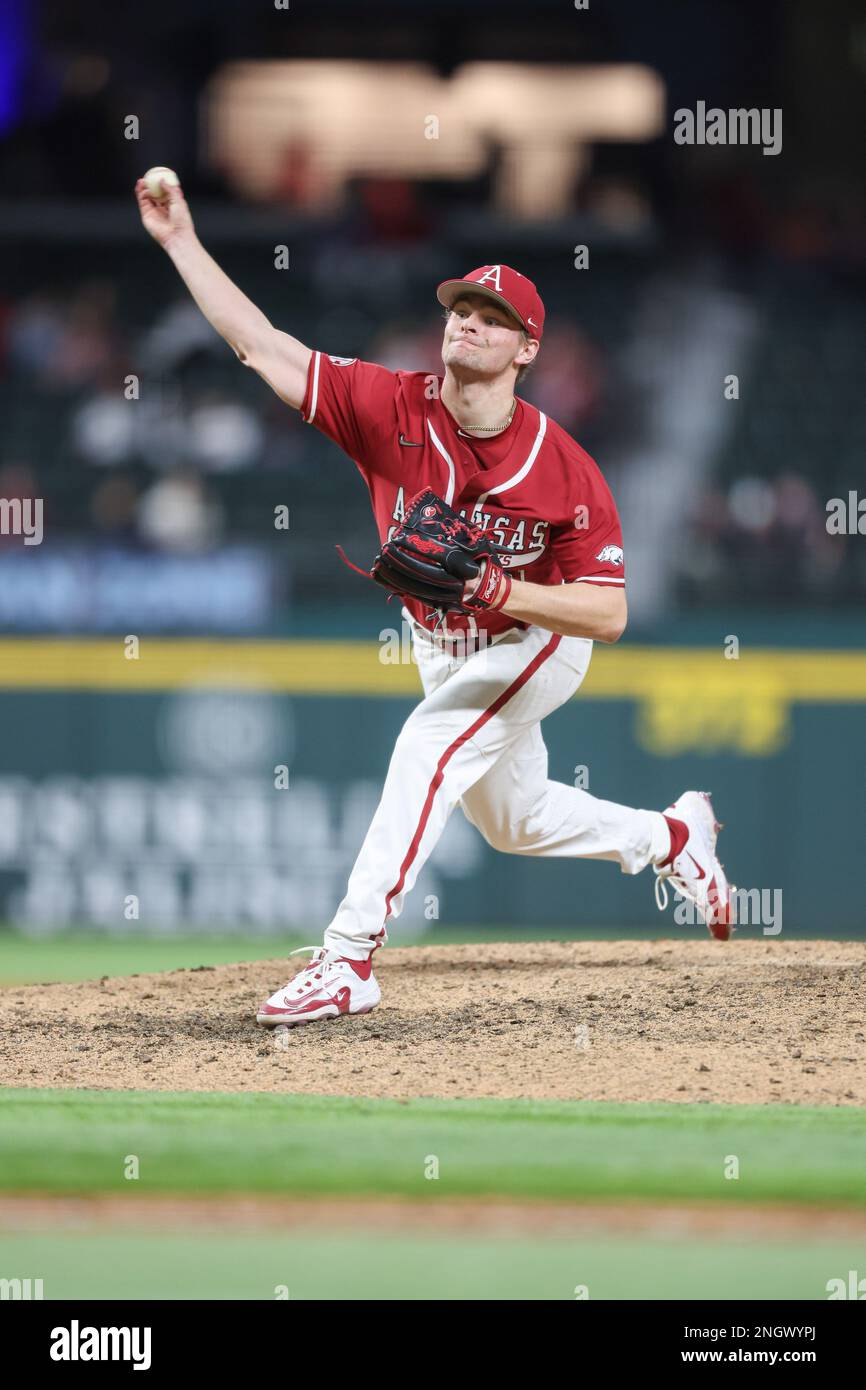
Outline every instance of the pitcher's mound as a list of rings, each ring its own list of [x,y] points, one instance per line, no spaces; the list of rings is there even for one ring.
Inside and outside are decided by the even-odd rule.
[[[344,1096],[699,1101],[743,1103],[863,1104],[866,1100],[866,1010],[862,989],[866,943],[735,939],[725,944],[693,937],[676,941],[495,944],[384,949],[375,961],[384,1001],[372,1014],[272,1032],[254,1024],[255,1005],[291,976],[297,963],[275,960],[84,983],[19,987],[0,991],[0,1085],[171,1090],[302,1092]]]

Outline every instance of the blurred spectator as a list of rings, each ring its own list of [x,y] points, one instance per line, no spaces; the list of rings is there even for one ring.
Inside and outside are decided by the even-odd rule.
[[[542,348],[519,393],[557,421],[565,430],[578,435],[600,410],[606,382],[606,370],[602,352],[576,328],[567,324],[555,324],[545,329]]]
[[[100,538],[116,542],[134,542],[136,538],[136,511],[138,503],[138,492],[132,480],[124,474],[110,476],[99,484],[91,500],[90,515],[96,535]]]
[[[809,479],[788,471],[772,480],[746,475],[734,480],[726,494],[713,488],[702,495],[695,509],[691,542],[685,549],[680,572],[694,600],[708,602],[731,598],[746,602],[788,601],[796,603],[847,591],[846,570],[849,552],[846,536],[829,536],[826,527],[826,511]]]
[[[90,383],[105,373],[109,368],[120,375],[122,369],[120,340],[114,320],[116,304],[116,290],[109,281],[95,281],[82,286],[69,304],[62,333],[50,366],[53,377],[62,386],[77,387]]]
[[[222,508],[207,493],[201,479],[194,474],[186,473],[165,478],[152,485],[140,499],[137,509],[138,530],[142,539],[155,548],[179,553],[195,553],[211,549],[217,543],[223,528]]]
[[[431,319],[424,324],[418,319],[389,321],[374,337],[366,354],[369,359],[393,371],[401,370],[426,372],[440,377],[444,371],[441,354],[444,328],[444,316],[438,322],[431,309]]]
[[[729,523],[733,531],[761,533],[767,533],[774,520],[776,512],[776,501],[772,485],[764,479],[748,476],[735,480],[730,489],[727,501],[727,510]]]
[[[251,467],[257,460],[262,450],[263,432],[255,414],[241,403],[211,393],[202,397],[189,413],[188,418],[191,457],[205,470],[216,472],[229,472]]]
[[[58,353],[64,329],[63,309],[57,299],[46,293],[37,293],[23,299],[12,307],[8,316],[6,335],[8,361],[11,367],[41,377]]]
[[[8,357],[13,368],[33,374],[46,388],[73,389],[93,383],[110,370],[119,375],[123,368],[121,340],[115,324],[116,292],[111,282],[101,280],[83,284],[65,304],[54,297],[39,293],[26,298],[11,311],[7,328]]]
[[[130,460],[135,450],[136,430],[137,423],[134,403],[125,399],[119,387],[103,391],[86,399],[76,411],[71,422],[71,438],[77,454],[88,463],[100,466],[114,466]]]
[[[228,360],[225,355],[230,352],[190,298],[186,297],[172,302],[167,308],[160,311],[152,325],[143,336],[140,348],[141,361],[148,371],[158,374],[174,371],[178,365],[195,353],[204,352],[212,355],[219,360]]]

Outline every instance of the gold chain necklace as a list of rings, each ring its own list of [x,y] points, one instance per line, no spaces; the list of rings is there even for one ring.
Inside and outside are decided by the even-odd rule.
[[[503,423],[493,426],[469,426],[461,427],[464,431],[483,432],[495,432],[503,430],[509,426],[513,418],[516,408],[516,397],[513,401],[508,417]]]

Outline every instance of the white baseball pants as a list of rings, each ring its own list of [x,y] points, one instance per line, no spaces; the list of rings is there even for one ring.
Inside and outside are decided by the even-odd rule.
[[[372,947],[387,941],[386,922],[400,913],[403,901],[440,837],[452,811],[459,803],[468,819],[495,849],[520,854],[616,860],[624,873],[636,873],[668,852],[671,837],[661,813],[630,808],[593,797],[586,791],[548,779],[548,760],[539,722],[573,696],[588,670],[593,645],[589,639],[560,637],[536,626],[510,632],[474,652],[430,635],[413,623],[413,638],[425,695],[401,729],[392,755],[382,796],[352,871],[345,896],[325,934],[325,946],[351,958],[366,959]]]

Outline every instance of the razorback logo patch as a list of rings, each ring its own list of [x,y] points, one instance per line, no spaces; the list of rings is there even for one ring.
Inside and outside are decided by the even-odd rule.
[[[602,563],[609,563],[615,565],[623,565],[624,553],[621,547],[614,545],[605,545],[595,558]]]

